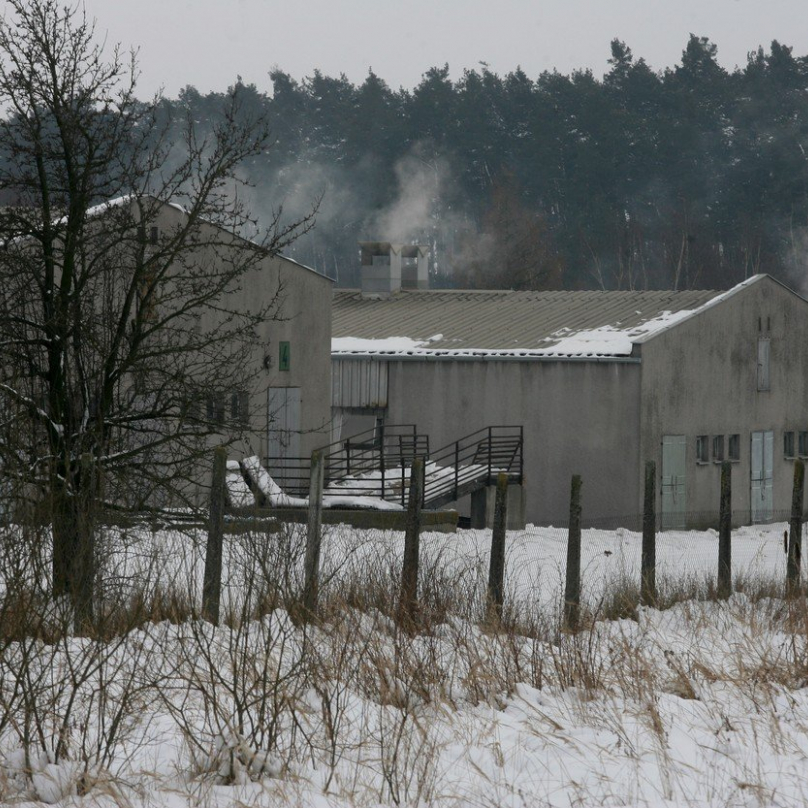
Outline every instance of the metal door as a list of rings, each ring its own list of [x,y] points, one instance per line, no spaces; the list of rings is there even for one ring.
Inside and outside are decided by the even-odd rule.
[[[751,441],[751,518],[753,523],[758,523],[771,521],[773,514],[773,455],[774,435],[773,431],[752,432]]]
[[[300,388],[269,388],[268,393],[268,470],[270,474],[282,488],[298,489],[297,468],[300,464],[301,393]]]
[[[661,493],[662,515],[661,525],[663,529],[681,529],[685,527],[686,517],[685,473],[686,463],[686,437],[681,435],[663,436],[662,443],[662,476]]]

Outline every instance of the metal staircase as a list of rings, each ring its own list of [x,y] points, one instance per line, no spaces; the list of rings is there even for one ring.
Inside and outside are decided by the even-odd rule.
[[[381,425],[375,428],[322,447],[324,458],[325,493],[330,497],[379,498],[406,506],[408,500],[410,468],[415,457],[424,458],[425,474],[422,508],[437,509],[496,482],[499,473],[506,473],[510,482],[521,484],[523,471],[523,428],[519,426],[489,426],[431,452],[428,435],[418,433],[415,425]],[[283,464],[285,475],[284,483],[290,493],[305,495],[309,486],[310,458],[269,458],[264,460],[269,472]]]
[[[512,483],[521,484],[523,469],[523,428],[519,426],[489,426],[462,438],[430,454],[426,460],[423,508],[438,508],[480,489],[495,484],[499,473],[505,473]]]

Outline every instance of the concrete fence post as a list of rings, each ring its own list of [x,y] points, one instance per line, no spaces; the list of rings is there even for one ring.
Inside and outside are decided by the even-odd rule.
[[[506,473],[500,472],[497,479],[495,505],[489,568],[488,589],[488,617],[496,622],[501,618],[504,595],[504,579],[508,494],[508,477]]]
[[[398,616],[401,624],[408,628],[413,626],[417,610],[419,556],[419,550],[421,523],[421,510],[424,482],[424,462],[422,458],[415,458],[411,464],[408,503],[405,525],[405,539]]]
[[[793,596],[799,594],[801,574],[802,522],[805,469],[803,460],[797,458],[794,462],[794,471],[791,513],[789,528],[789,535],[787,565],[787,583],[786,588],[788,596]]]
[[[316,614],[319,592],[319,573],[322,530],[322,516],[324,473],[324,458],[321,450],[315,450],[311,454],[308,514],[307,523],[307,540],[304,564],[304,588],[302,602],[304,618],[309,618]]]
[[[727,599],[732,591],[731,535],[731,476],[732,464],[726,460],[721,466],[718,560],[717,595],[720,599]]]
[[[571,480],[570,511],[568,538],[565,593],[564,600],[564,624],[570,631],[578,631],[580,615],[581,575],[581,494],[582,480],[579,475],[573,475]]]
[[[214,450],[213,466],[210,497],[210,505],[202,599],[202,617],[215,624],[219,623],[223,548],[223,525],[225,498],[227,451],[225,447],[221,446]]]
[[[654,461],[647,461],[645,469],[645,480],[642,545],[641,552],[641,603],[646,606],[654,606],[656,601],[655,564],[656,538],[656,465]]]

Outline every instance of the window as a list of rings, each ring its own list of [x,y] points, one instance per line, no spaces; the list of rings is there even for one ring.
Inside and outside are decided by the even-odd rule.
[[[289,371],[291,362],[290,353],[290,342],[286,341],[281,341],[279,344],[279,371]]]
[[[714,462],[723,462],[724,458],[724,435],[713,436],[713,441],[712,454]]]
[[[787,458],[791,458],[795,457],[795,433],[792,431],[784,432],[784,456]]]
[[[808,456],[808,431],[800,431],[798,434],[798,453],[800,457],[804,457]]]
[[[705,463],[709,462],[708,435],[701,435],[696,437],[696,463]]]
[[[219,426],[224,425],[225,415],[225,402],[223,394],[219,393],[208,393],[206,400],[206,415],[207,421],[211,424]]]
[[[728,460],[732,462],[736,462],[740,460],[740,434],[733,434],[729,436],[728,445]]]
[[[249,395],[247,390],[240,390],[231,393],[231,418],[234,423],[246,426],[249,421]]]
[[[150,231],[150,244],[154,245],[158,244],[159,238],[159,228],[156,226],[151,226]]]
[[[758,391],[770,391],[770,340],[767,338],[758,338],[758,345],[757,374],[757,387]]]

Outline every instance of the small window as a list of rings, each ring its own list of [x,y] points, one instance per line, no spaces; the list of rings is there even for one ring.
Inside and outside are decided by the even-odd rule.
[[[740,434],[733,434],[729,436],[728,445],[728,460],[732,462],[736,462],[740,460]]]
[[[223,394],[219,393],[209,393],[206,399],[206,416],[209,424],[220,426],[224,424],[225,416],[225,402]]]
[[[798,434],[798,453],[800,457],[804,457],[808,456],[808,431],[800,431]]]
[[[724,435],[713,436],[713,441],[712,454],[714,462],[723,462],[724,458]]]
[[[154,245],[158,244],[159,238],[159,228],[156,226],[151,226],[150,231],[150,244]]]
[[[784,432],[784,456],[787,458],[791,458],[795,457],[795,433],[792,431]]]
[[[770,391],[770,340],[767,338],[758,338],[758,345],[757,376],[757,389],[760,391]]]
[[[234,423],[244,426],[248,424],[249,420],[249,396],[247,390],[241,390],[231,393],[231,418]]]
[[[291,363],[290,350],[290,342],[286,341],[281,341],[279,344],[279,371],[289,371]]]
[[[709,456],[708,435],[701,435],[696,437],[696,463],[705,463],[709,462]]]

